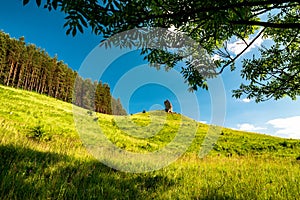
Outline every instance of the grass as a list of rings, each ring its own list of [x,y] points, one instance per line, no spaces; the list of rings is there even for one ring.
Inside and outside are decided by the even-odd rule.
[[[167,114],[158,111],[136,114],[131,116],[119,117],[92,113],[80,108],[74,107],[75,118],[74,122],[72,105],[49,97],[31,92],[0,86],[0,199],[300,199],[300,140],[278,138],[260,134],[243,132],[217,127],[210,127],[177,114]],[[138,160],[128,164],[128,160],[117,159],[106,155],[96,153],[96,148],[108,139],[116,146],[125,151],[141,155],[146,158],[147,154],[156,152],[162,149],[166,149],[163,153],[176,152],[180,148],[184,153],[168,165],[153,171],[142,173],[132,173],[119,171],[103,164],[109,157],[110,164],[116,166],[129,165],[127,169],[146,170],[149,163],[153,163],[153,159],[146,163],[142,163]],[[221,133],[217,141],[212,140],[212,150],[203,158],[199,158],[199,153],[203,148],[203,141],[217,137],[214,133],[207,137],[209,129],[212,133],[219,129]]]

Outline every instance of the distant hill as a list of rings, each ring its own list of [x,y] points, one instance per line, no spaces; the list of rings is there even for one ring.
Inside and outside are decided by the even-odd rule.
[[[285,139],[261,134],[244,132],[202,124],[179,114],[167,114],[162,111],[155,111],[124,116],[116,116],[97,113],[78,107],[66,102],[41,94],[0,85],[0,199],[295,199],[299,195],[300,163],[300,140]],[[95,158],[93,151],[104,152],[105,148],[101,142],[102,138],[109,139],[113,145],[129,152],[139,153],[144,157],[150,152],[155,152],[168,146],[166,153],[184,148],[183,154],[171,163],[154,171],[146,173],[127,173],[118,171],[103,164],[116,158],[113,154],[104,161],[101,157]],[[201,158],[197,155],[206,148],[208,154]],[[131,164],[122,158],[117,161],[125,165]],[[98,134],[95,130],[99,127],[103,134]],[[183,146],[188,143],[186,151]]]
[[[211,155],[259,155],[266,154],[274,156],[293,157],[299,156],[300,148],[300,140],[280,138],[262,134],[239,131],[221,127],[211,126],[197,122],[179,114],[167,114],[163,111],[154,111],[125,116],[113,116],[97,113],[93,113],[87,110],[78,108],[85,119],[91,119],[96,120],[103,131],[109,139],[121,148],[135,152],[140,152],[155,151],[163,147],[173,140],[178,133],[182,132],[188,137],[192,137],[192,141],[187,150],[188,153],[198,153],[201,149],[205,137],[215,137],[215,141],[211,143],[212,147]],[[62,101],[36,93],[8,87],[0,86],[0,104],[1,108],[0,115],[0,119],[9,127],[25,136],[28,131],[33,130],[37,127],[42,127],[43,132],[43,137],[48,138],[51,142],[51,138],[62,137],[74,138],[79,144],[80,142],[77,131],[74,124],[72,105]],[[88,121],[83,123],[84,126],[88,126]]]

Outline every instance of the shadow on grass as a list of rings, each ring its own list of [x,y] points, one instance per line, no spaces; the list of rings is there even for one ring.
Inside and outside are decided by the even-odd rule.
[[[165,176],[154,176],[150,174],[131,174],[116,171],[104,165],[97,161],[81,161],[69,156],[54,153],[42,152],[22,147],[10,145],[0,145],[0,199],[144,199],[147,197],[154,197],[157,188],[167,188],[175,184]]]
[[[182,197],[181,184],[188,184],[176,182],[182,177],[172,178],[168,178],[168,175],[163,172],[155,173],[146,173],[136,174],[120,172],[110,168],[95,160],[93,161],[79,160],[67,155],[47,152],[42,152],[18,146],[0,144],[0,199],[72,199],[103,199],[107,200],[112,199],[155,199],[176,198],[177,195]],[[219,196],[213,191],[209,191],[210,194],[203,194],[200,196],[186,196],[186,199],[235,199],[228,196]],[[168,191],[176,192],[166,196],[165,195]]]

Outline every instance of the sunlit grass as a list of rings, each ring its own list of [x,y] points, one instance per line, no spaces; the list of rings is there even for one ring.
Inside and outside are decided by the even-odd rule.
[[[260,134],[241,132],[223,128],[209,155],[201,159],[198,155],[203,141],[209,129],[208,125],[197,123],[193,120],[176,114],[167,114],[159,111],[135,114],[131,116],[117,117],[92,113],[80,108],[73,110],[79,112],[82,118],[77,119],[83,122],[75,127],[72,105],[43,95],[1,86],[0,88],[0,199],[297,199],[300,195],[300,163],[298,159],[300,155],[300,141],[278,138]],[[121,149],[129,152],[142,153],[154,152],[164,147],[174,140],[180,129],[187,136],[194,136],[185,154],[171,164],[155,171],[144,173],[131,173],[121,172],[106,166],[94,157],[84,145],[91,144],[100,145],[98,140],[103,139],[93,132],[95,127],[103,131],[104,136]],[[88,130],[83,134],[78,132],[80,128]],[[86,122],[94,123],[94,127],[89,127]],[[174,146],[180,148],[180,144],[175,142]],[[185,137],[181,137],[180,141],[184,141]]]

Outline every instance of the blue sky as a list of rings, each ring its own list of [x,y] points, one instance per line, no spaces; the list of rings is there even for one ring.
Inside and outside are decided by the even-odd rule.
[[[300,138],[300,100],[293,101],[288,98],[277,101],[272,100],[258,104],[248,99],[233,100],[231,91],[237,88],[243,80],[240,78],[238,70],[234,72],[225,71],[219,79],[210,82],[211,89],[208,91],[198,91],[194,93],[187,92],[187,87],[176,71],[164,72],[163,70],[157,71],[149,67],[136,51],[130,51],[125,53],[106,64],[104,60],[111,59],[111,52],[103,53],[103,49],[98,50],[101,37],[93,35],[89,30],[85,30],[84,34],[78,34],[74,37],[65,35],[66,29],[63,29],[64,17],[62,13],[39,8],[35,5],[35,1],[30,2],[27,6],[23,7],[21,0],[16,0],[6,1],[2,0],[0,3],[0,29],[7,33],[12,37],[18,38],[24,36],[27,43],[33,43],[44,49],[52,56],[57,54],[59,59],[62,60],[75,70],[92,77],[98,73],[98,77],[93,77],[99,80],[99,73],[101,74],[100,79],[109,84],[115,97],[119,97],[129,113],[141,112],[142,110],[163,109],[163,100],[168,99],[173,103],[174,111],[182,113],[199,121],[209,123],[223,124],[225,127],[269,134],[282,137],[293,138]],[[254,53],[257,53],[257,47],[263,44],[267,45],[272,41],[260,39],[253,47],[250,51],[245,53],[244,57],[250,56]],[[233,54],[237,54],[242,47],[238,41],[233,41],[229,48]],[[239,69],[241,63],[241,58],[237,61]],[[226,111],[226,116],[223,116],[222,108]],[[102,68],[102,72],[96,72],[98,68]],[[222,96],[223,90],[221,81],[224,87],[224,96]]]

